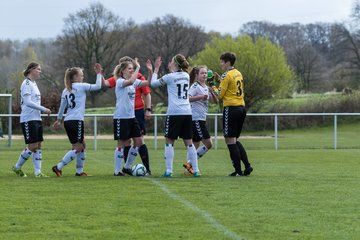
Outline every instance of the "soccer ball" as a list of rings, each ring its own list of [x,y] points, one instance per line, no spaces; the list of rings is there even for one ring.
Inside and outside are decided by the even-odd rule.
[[[132,169],[132,175],[135,176],[145,176],[145,175],[147,171],[144,165],[140,164],[137,164],[133,166]]]

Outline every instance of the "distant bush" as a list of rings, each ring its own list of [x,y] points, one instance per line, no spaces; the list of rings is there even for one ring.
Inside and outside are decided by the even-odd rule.
[[[267,101],[257,105],[250,109],[249,112],[258,113],[355,113],[360,112],[360,91],[353,91],[349,94],[342,93],[330,94],[316,94],[299,96],[287,99],[279,99]],[[323,126],[333,124],[333,118],[325,116],[288,116],[284,117],[279,117],[278,128],[285,129]],[[251,118],[251,122],[247,121],[247,128],[252,130],[273,129],[274,125],[274,120],[268,117],[264,118],[257,117],[255,118]],[[353,122],[358,120],[358,117],[348,117],[339,119],[339,123],[346,122]]]

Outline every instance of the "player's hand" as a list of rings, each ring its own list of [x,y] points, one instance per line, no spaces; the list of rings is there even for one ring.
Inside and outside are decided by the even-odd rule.
[[[51,113],[51,110],[46,108],[46,110],[44,111],[49,117]]]
[[[54,129],[57,130],[60,128],[60,122],[57,120],[56,120],[53,125]]]
[[[149,111],[145,111],[145,120],[150,120],[151,118],[151,112]]]
[[[149,58],[146,62],[146,66],[148,70],[148,71],[152,72],[153,71],[153,67],[150,59]]]
[[[216,71],[214,75],[214,80],[218,83],[220,83],[221,79],[221,77]]]
[[[136,58],[134,59],[135,71],[140,69],[140,65],[138,61],[138,58]]]
[[[160,56],[156,58],[155,63],[156,64],[154,64],[156,69],[159,69],[162,63],[161,57]]]
[[[102,73],[103,69],[101,65],[99,63],[95,63],[94,68],[95,72],[98,74]]]

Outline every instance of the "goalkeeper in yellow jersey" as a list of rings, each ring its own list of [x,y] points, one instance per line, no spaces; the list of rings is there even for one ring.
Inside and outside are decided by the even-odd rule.
[[[220,84],[218,88],[213,85],[213,89],[219,99],[223,101],[223,131],[226,143],[228,147],[233,166],[235,170],[233,173],[229,174],[229,176],[249,176],[253,169],[249,162],[245,149],[238,139],[241,133],[246,114],[244,95],[243,78],[241,73],[233,66],[236,60],[235,54],[230,52],[225,52],[220,57],[220,66],[225,72],[221,77]],[[244,173],[243,171],[242,173],[240,160],[244,163],[245,167]]]

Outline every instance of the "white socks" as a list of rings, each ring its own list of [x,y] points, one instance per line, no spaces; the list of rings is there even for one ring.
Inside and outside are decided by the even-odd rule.
[[[76,166],[76,173],[81,174],[83,172],[85,157],[85,149],[84,151],[77,153]]]
[[[187,146],[187,152],[188,160],[190,160],[192,167],[194,171],[194,172],[198,172],[199,171],[198,164],[198,158],[196,149],[194,145],[192,144]]]
[[[66,153],[61,161],[57,164],[57,168],[60,170],[63,170],[61,169],[73,160],[73,159],[77,157],[76,150],[70,150],[70,151]]]
[[[165,144],[165,158],[166,172],[168,173],[172,173],[173,171],[173,164],[174,152],[174,148],[172,144]]]
[[[41,173],[42,154],[42,153],[41,149],[39,149],[34,152],[32,157],[33,161],[34,171],[35,176],[36,176]]]
[[[208,150],[208,148],[204,145],[200,146],[197,150],[197,154],[198,158],[201,158]]]
[[[132,167],[133,162],[134,162],[138,152],[138,147],[132,146],[129,151],[126,162],[124,166],[125,169],[131,169]]]
[[[21,168],[31,155],[32,154],[32,150],[31,152],[28,148],[25,148],[20,155],[17,162],[15,166],[15,168],[19,170],[20,168],[21,170]]]
[[[121,168],[122,162],[124,158],[124,152],[123,148],[117,149],[119,148],[116,148],[114,154],[114,173],[117,174],[121,171]]]

